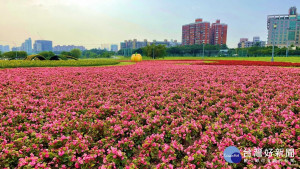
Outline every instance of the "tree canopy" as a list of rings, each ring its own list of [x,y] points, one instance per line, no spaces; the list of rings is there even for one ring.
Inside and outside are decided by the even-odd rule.
[[[104,49],[105,50],[97,49],[92,49],[88,50],[83,51],[82,55],[83,57],[84,58],[109,58],[116,53],[114,52],[108,51]]]
[[[82,53],[80,49],[72,49],[70,52],[71,56],[75,57],[76,58],[80,58],[82,54]]]
[[[166,49],[167,49],[165,45],[157,45],[154,44],[147,46],[143,48],[142,47],[143,54],[147,56],[148,57],[155,59],[162,58],[167,55]]]
[[[11,52],[6,52],[2,54],[2,57],[10,59],[23,59],[27,57],[27,52],[23,51],[9,51]]]
[[[39,55],[40,55],[47,59],[48,60],[55,55],[52,51],[42,51],[44,52],[40,52]]]

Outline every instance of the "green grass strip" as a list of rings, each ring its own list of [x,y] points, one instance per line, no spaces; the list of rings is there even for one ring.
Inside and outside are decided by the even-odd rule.
[[[110,59],[94,59],[86,60],[88,59],[83,59],[81,60],[70,60],[48,61],[50,60],[43,61],[33,60],[35,61],[16,60],[10,60],[12,61],[4,60],[0,61],[0,68],[10,68],[29,67],[81,67],[96,66],[115,65],[119,64],[120,62],[116,60]]]

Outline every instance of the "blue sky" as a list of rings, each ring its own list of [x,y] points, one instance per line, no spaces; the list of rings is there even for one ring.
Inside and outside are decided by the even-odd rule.
[[[30,37],[34,40],[41,39],[53,40],[55,45],[67,45],[71,44],[88,46],[88,48],[99,47],[103,44],[110,44],[114,43],[118,44],[125,39],[153,40],[176,39],[181,41],[181,29],[182,25],[194,22],[195,18],[202,18],[206,21],[213,22],[217,19],[220,19],[222,23],[228,24],[228,38],[227,42],[229,47],[236,47],[240,38],[244,37],[252,39],[253,36],[260,36],[262,40],[266,40],[267,36],[267,15],[276,14],[287,14],[290,7],[295,6],[300,9],[300,0],[191,0],[84,0],[9,0],[0,0],[1,4],[0,9],[1,20],[0,25],[1,29],[0,34],[0,44],[19,45],[27,38]]]

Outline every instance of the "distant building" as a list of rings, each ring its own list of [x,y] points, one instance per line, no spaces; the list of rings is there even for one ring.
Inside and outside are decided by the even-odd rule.
[[[248,41],[248,38],[240,38],[240,42],[243,42]]]
[[[33,53],[32,46],[32,42],[31,38],[27,38],[29,39],[26,39],[24,43],[21,43],[23,44],[19,47],[12,47],[12,51],[24,51],[28,54],[32,54]],[[9,46],[8,49],[9,51]]]
[[[121,42],[121,49],[135,49],[142,48],[148,45],[150,45],[150,41],[149,43],[146,39],[143,41],[137,41],[137,39],[133,39],[135,40],[126,40],[123,42]]]
[[[69,45],[62,45],[64,46],[56,45],[58,46],[54,46],[53,49],[54,52],[59,52],[66,51],[68,52],[74,49],[81,49],[79,50],[84,51],[87,49],[83,46],[79,46]]]
[[[182,26],[182,45],[206,44],[211,44],[215,45],[220,44],[218,45],[226,44],[227,38],[227,24],[224,24],[220,23],[220,20],[217,20],[215,24],[214,22],[211,26],[209,22],[204,22],[203,19],[196,19],[194,23],[189,24],[185,25]]]
[[[12,47],[12,51],[22,51],[21,48],[22,47]]]
[[[43,40],[36,40],[34,44],[34,52],[50,51],[53,51],[52,42],[53,41]]]
[[[210,23],[208,22],[203,22],[203,19],[200,18],[195,20],[195,23],[193,23],[185,25],[182,26],[182,45],[189,45],[200,44],[204,43],[205,44],[209,44],[210,25]]]
[[[298,46],[300,46],[300,16],[297,12],[297,8],[292,6],[289,10],[289,14],[285,14],[279,15],[281,14],[273,15],[269,15],[267,20],[268,26],[268,38],[267,45],[270,46],[274,44],[275,46],[282,47],[293,45]],[[274,25],[276,25],[276,28],[274,28]]]
[[[173,38],[169,43],[169,47],[174,47],[182,45],[181,44],[181,42],[180,44],[177,40],[173,40]]]
[[[220,23],[220,20],[217,20],[215,24],[214,22],[211,26],[210,31],[210,44],[215,45],[222,45],[226,44],[227,40],[227,26],[228,28],[227,24],[224,24]]]
[[[254,43],[259,42],[260,42],[260,37],[259,36],[255,36],[254,38],[253,36],[253,41]]]
[[[110,45],[108,44],[101,44],[101,47],[98,49],[103,50],[109,51],[109,49]]]
[[[10,50],[10,49],[9,45],[0,45],[0,51],[3,53],[11,51]]]
[[[139,41],[136,39],[132,40],[126,40],[120,44],[122,50],[123,49],[137,49],[145,47],[152,44],[161,45],[165,45],[166,47],[170,47],[179,45],[179,44],[176,39],[174,42],[173,39],[171,42],[165,39],[164,41],[159,41],[153,40],[153,42],[149,42],[146,38],[144,41]]]
[[[30,37],[29,39],[25,40],[24,44],[23,42],[20,48],[21,51],[24,51],[28,53],[26,54],[31,54],[33,52],[32,49],[32,41]]]
[[[164,45],[168,47],[169,47],[170,43],[171,42],[167,42],[169,41],[165,39],[164,41],[160,41],[152,40],[154,41],[150,44],[160,45]]]
[[[248,38],[241,38],[239,43],[238,44],[238,48],[247,48],[255,46],[264,47],[265,47],[266,43],[265,41],[261,41],[260,38],[261,37],[256,36],[254,38],[253,36],[253,41],[248,41]]]
[[[112,52],[118,52],[118,45],[114,44],[112,44],[110,49],[111,49]]]

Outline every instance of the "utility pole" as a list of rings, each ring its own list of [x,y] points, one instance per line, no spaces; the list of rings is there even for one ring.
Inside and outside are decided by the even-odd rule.
[[[203,41],[202,47],[203,45],[203,49],[202,60],[204,60],[204,45],[205,45]]]

